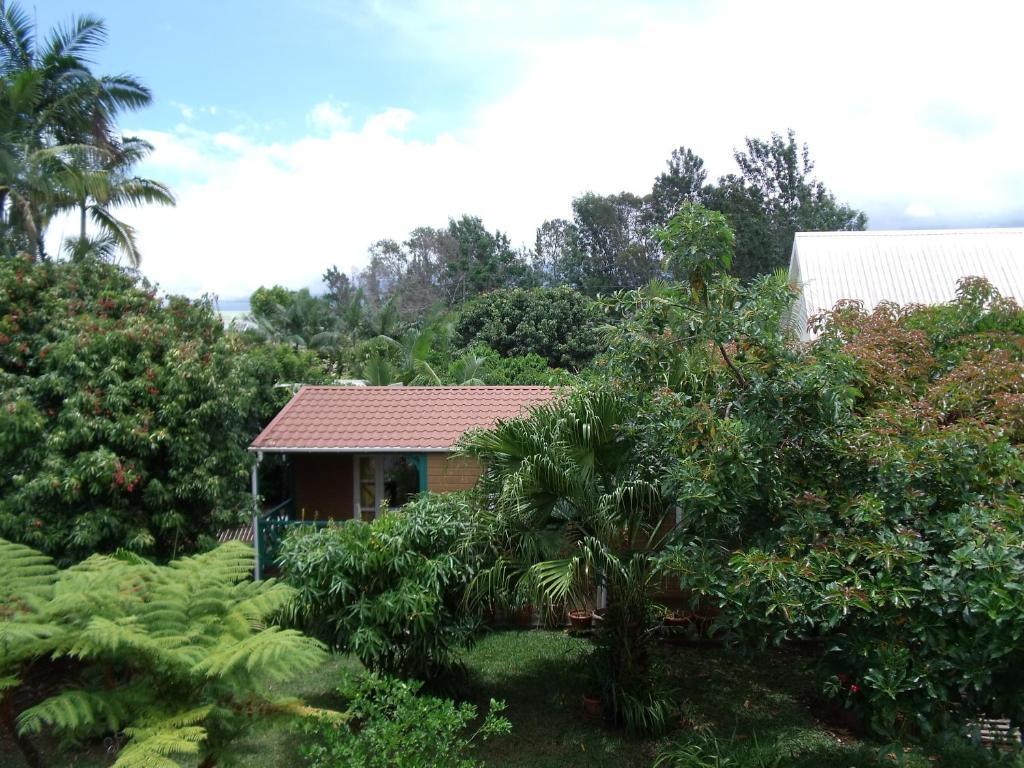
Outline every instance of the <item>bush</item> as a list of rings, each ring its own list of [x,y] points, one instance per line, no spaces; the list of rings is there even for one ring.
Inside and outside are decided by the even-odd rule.
[[[282,544],[280,562],[285,579],[299,591],[291,612],[292,618],[333,646],[354,653],[369,669],[395,676],[429,681],[460,667],[459,651],[469,644],[478,621],[463,609],[463,592],[479,566],[478,556],[467,548],[475,522],[467,499],[459,495],[422,495],[399,510],[387,512],[371,523],[349,521],[317,530],[295,525]]]
[[[91,262],[55,263],[0,259],[0,536],[29,545],[68,563],[123,547],[163,559],[212,545],[216,531],[237,524],[248,512],[247,479],[252,460],[245,446],[288,397],[288,391],[274,388],[276,382],[317,379],[323,375],[315,359],[305,353],[253,345],[225,329],[209,302],[172,297],[160,301],[151,287],[113,265]]]
[[[1024,517],[1020,499],[1024,470],[1020,446],[1024,430],[1024,365],[1020,311],[970,280],[957,301],[946,307],[905,309],[885,305],[870,313],[846,303],[823,320],[821,340],[810,350],[769,357],[760,348],[736,355],[747,382],[703,394],[701,405],[691,405],[670,394],[653,399],[652,430],[664,438],[666,423],[680,435],[668,474],[691,526],[704,535],[704,543],[679,550],[676,568],[685,586],[704,590],[723,602],[736,630],[753,638],[827,637],[831,673],[825,689],[862,714],[875,732],[890,736],[956,730],[966,720],[986,713],[1024,719],[1019,693],[1024,685]]]
[[[354,719],[355,727],[327,719],[310,719],[303,724],[302,731],[313,740],[300,749],[310,768],[436,768],[475,768],[483,763],[468,756],[472,742],[511,732],[511,723],[499,714],[506,706],[492,699],[483,723],[473,733],[467,733],[477,715],[476,707],[468,703],[457,704],[447,700],[417,695],[422,684],[405,682],[371,674],[340,691],[348,700],[348,712]]]

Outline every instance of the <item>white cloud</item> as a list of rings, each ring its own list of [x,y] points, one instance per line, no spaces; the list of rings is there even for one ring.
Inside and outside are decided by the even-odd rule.
[[[543,219],[567,215],[572,197],[588,190],[646,192],[672,149],[684,143],[706,158],[711,177],[734,170],[731,152],[748,135],[763,137],[793,127],[810,146],[818,174],[843,201],[867,210],[938,221],[1024,217],[1018,191],[1024,187],[1024,158],[1018,150],[1024,103],[1014,98],[1019,29],[1024,25],[1024,4],[947,5],[942,3],[863,3],[855,11],[830,3],[629,4],[581,5],[564,14],[561,4],[511,6],[478,3],[429,6],[380,5],[380,15],[414,43],[451,57],[461,40],[470,59],[497,48],[518,56],[516,83],[475,110],[470,122],[424,140],[408,134],[416,116],[403,108],[373,114],[359,127],[331,100],[310,106],[310,137],[275,143],[234,132],[210,134],[185,125],[168,132],[140,131],[157,149],[145,171],[156,178],[177,179],[178,208],[126,211],[125,218],[138,227],[146,274],[170,290],[193,294],[209,290],[225,297],[245,296],[260,284],[309,285],[332,263],[346,270],[364,263],[367,245],[382,237],[402,238],[416,225],[443,225],[447,218],[469,212],[527,244]]]
[[[904,215],[912,219],[934,218],[935,212],[930,206],[920,203],[912,203],[905,208]]]
[[[332,133],[347,130],[351,125],[351,121],[343,112],[341,107],[328,101],[324,101],[315,105],[310,113],[309,117],[314,130],[321,132]]]
[[[412,111],[402,108],[389,108],[384,111],[369,118],[364,125],[364,133],[371,134],[400,134],[405,132],[409,124],[415,117]]]

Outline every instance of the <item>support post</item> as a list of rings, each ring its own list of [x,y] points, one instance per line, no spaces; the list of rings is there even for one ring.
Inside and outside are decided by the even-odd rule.
[[[261,577],[259,517],[260,513],[259,480],[258,469],[263,457],[262,450],[256,453],[256,460],[251,469],[252,518],[253,532],[253,540],[255,556],[254,561],[254,580],[259,581]]]

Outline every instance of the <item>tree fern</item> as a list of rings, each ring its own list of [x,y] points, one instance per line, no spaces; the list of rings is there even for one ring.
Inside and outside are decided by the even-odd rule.
[[[38,733],[48,726],[55,731],[81,735],[96,730],[117,730],[123,723],[127,715],[125,696],[120,692],[99,692],[74,689],[69,689],[46,699],[39,704],[24,711],[17,718],[19,733],[24,734]]]
[[[176,766],[181,759],[193,763],[224,752],[226,734],[237,735],[251,719],[264,716],[304,716],[312,712],[299,702],[282,702],[266,697],[269,684],[318,667],[326,656],[323,645],[301,633],[269,625],[269,619],[287,607],[295,591],[275,581],[251,582],[252,548],[236,542],[159,567],[134,555],[95,556],[59,572],[48,559],[30,549],[0,539],[0,706],[26,699],[15,695],[23,686],[34,691],[33,670],[47,667],[45,661],[68,657],[75,660],[74,674],[60,690],[17,714],[18,741],[47,730],[78,739],[109,732],[122,732],[130,739],[117,758],[116,766]],[[206,720],[216,720],[217,728],[207,731]],[[168,701],[182,708],[168,712]]]

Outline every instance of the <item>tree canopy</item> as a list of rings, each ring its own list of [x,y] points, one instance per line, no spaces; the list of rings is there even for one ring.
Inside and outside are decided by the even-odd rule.
[[[0,266],[0,535],[32,546],[65,561],[123,547],[164,557],[210,544],[212,534],[249,514],[245,480],[251,461],[245,447],[288,397],[291,390],[274,388],[280,381],[323,381],[324,372],[315,356],[284,346],[259,346],[226,331],[209,303],[173,297],[160,301],[151,288],[116,267],[91,260],[60,263],[5,259]]]

